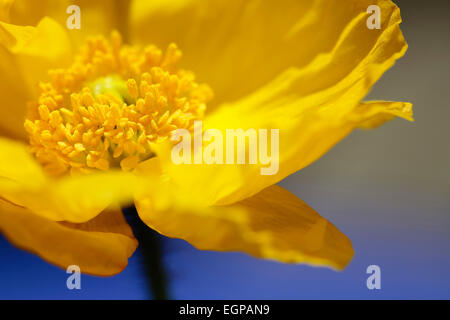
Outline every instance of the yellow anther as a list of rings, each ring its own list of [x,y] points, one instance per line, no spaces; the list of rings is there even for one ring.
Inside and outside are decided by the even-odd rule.
[[[128,79],[127,84],[127,88],[129,93],[131,97],[131,98],[136,99],[138,96],[138,90],[137,85],[135,79]]]
[[[50,115],[48,107],[45,105],[40,105],[38,108],[39,116],[40,114],[41,119],[46,120],[50,119],[49,118],[49,113]]]
[[[208,86],[196,83],[194,73],[178,69],[176,65],[181,58],[182,54],[175,44],[170,44],[165,53],[152,44],[143,48],[123,45],[119,32],[113,32],[109,41],[101,37],[89,39],[69,68],[48,71],[51,81],[39,84],[40,95],[36,102],[29,104],[29,115],[23,124],[30,137],[31,150],[49,172],[56,175],[67,173],[84,173],[93,170],[107,170],[112,167],[118,167],[128,171],[134,169],[139,163],[152,157],[154,153],[151,149],[151,144],[167,140],[173,130],[180,128],[192,130],[194,120],[202,118],[208,101],[212,99],[212,91]]]
[[[83,145],[84,144],[78,143],[77,143],[74,145],[75,149],[76,150],[80,152],[85,151],[85,149]]]
[[[121,168],[126,171],[129,171],[133,169],[138,165],[139,161],[140,161],[138,157],[134,156],[130,156],[122,160],[120,163]]]

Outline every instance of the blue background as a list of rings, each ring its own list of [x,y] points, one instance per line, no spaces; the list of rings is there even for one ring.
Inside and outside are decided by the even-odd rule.
[[[325,210],[339,216],[339,228],[352,239],[356,254],[350,266],[344,272],[337,272],[324,268],[314,268],[306,266],[290,265],[256,259],[240,253],[223,253],[199,251],[184,241],[180,240],[163,238],[164,260],[168,273],[172,298],[183,299],[400,299],[450,299],[450,236],[448,231],[450,224],[448,199],[434,199],[414,208],[404,205],[412,195],[394,196],[388,192],[374,194],[363,203],[395,197],[402,208],[390,209],[391,205],[376,205],[376,209],[364,208],[364,213],[360,212],[362,206],[359,201],[348,202],[353,196],[353,192],[341,190],[333,195],[329,192],[323,192],[327,199],[326,203],[333,203],[334,209]],[[139,250],[131,259],[129,266],[122,274],[109,278],[82,276],[82,290],[69,291],[66,287],[67,274],[62,270],[47,264],[31,254],[15,249],[2,239],[0,245],[2,260],[0,267],[0,299],[145,299],[151,297],[147,287]],[[368,290],[366,286],[366,267],[372,264],[380,265],[381,271],[381,290]],[[295,181],[300,177],[293,176],[284,184],[289,187],[290,180]],[[346,207],[343,211],[336,207]]]

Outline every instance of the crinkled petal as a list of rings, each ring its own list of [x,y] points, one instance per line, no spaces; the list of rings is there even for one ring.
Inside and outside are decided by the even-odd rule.
[[[272,186],[252,197],[232,205],[220,207],[198,207],[196,203],[192,203],[188,196],[180,198],[178,193],[168,200],[158,187],[158,198],[141,197],[137,199],[136,206],[140,216],[148,226],[167,236],[184,239],[196,247],[203,250],[230,251],[242,251],[259,258],[274,259],[282,262],[293,263],[304,263],[319,266],[326,266],[339,270],[343,269],[350,261],[354,253],[349,239],[334,226],[297,197],[278,186]]]
[[[390,0],[350,0],[343,4],[341,0],[262,0],[234,1],[220,0],[216,1],[184,0],[169,1],[161,0],[134,0],[130,10],[130,32],[132,41],[144,44],[151,43],[164,47],[173,42],[178,44],[184,55],[182,62],[188,68],[195,71],[200,81],[210,84],[215,93],[215,104],[236,100],[254,91],[270,82],[291,68],[303,69],[309,66],[316,70],[315,74],[310,72],[314,79],[302,77],[297,85],[290,90],[292,94],[301,95],[306,91],[316,90],[325,85],[333,85],[354,69],[357,65],[377,43],[381,44],[384,39],[377,40],[388,27],[396,22],[391,19],[398,14],[396,7]],[[369,30],[366,25],[367,9],[370,5],[379,5],[382,13],[382,30]],[[320,78],[315,77],[318,72]]]
[[[360,121],[359,128],[366,129],[373,129],[394,118],[397,117],[403,118],[409,121],[414,121],[412,108],[412,104],[408,103],[400,102],[378,101],[368,101],[360,104],[355,113],[356,121],[358,121],[358,111],[360,111],[363,119],[369,119],[365,121]],[[370,117],[370,113],[373,115]]]
[[[174,164],[172,158],[172,145],[162,145],[157,148],[158,156],[158,164],[166,177],[171,180],[174,185],[182,186],[187,190],[191,190],[192,197],[197,197],[206,205],[221,204],[219,205],[231,204],[251,196],[310,164],[319,158],[356,128],[373,128],[395,117],[400,117],[412,121],[412,107],[410,103],[379,101],[358,104],[353,111],[344,117],[335,119],[332,115],[321,114],[314,109],[297,117],[293,116],[288,113],[277,114],[273,112],[254,112],[247,114],[243,117],[236,114],[234,108],[219,110],[216,118],[209,123],[207,118],[204,122],[205,129],[212,128],[219,129],[222,134],[224,147],[223,152],[225,158],[226,151],[226,128],[241,128],[245,130],[255,128],[267,128],[268,144],[268,155],[272,157],[270,164],[249,164],[248,149],[248,140],[246,152],[246,164],[240,164],[231,164],[219,164]],[[271,152],[271,147],[274,142],[270,139],[272,129],[279,129],[279,155],[278,162]],[[271,174],[262,174],[262,169],[266,169],[272,166]],[[257,153],[261,146],[257,141]],[[200,152],[204,153],[208,143]],[[346,98],[341,103],[345,105]]]
[[[224,138],[226,129],[267,129],[269,137],[272,129],[279,129],[279,170],[271,175],[261,175],[261,165],[174,165],[170,158],[170,148],[161,148],[158,156],[163,159],[164,171],[175,180],[177,184],[189,184],[201,194],[206,194],[205,201],[209,204],[230,204],[251,196],[310,164],[319,158],[354,129],[358,127],[368,127],[369,122],[380,124],[384,120],[391,119],[386,114],[411,118],[411,105],[406,103],[379,103],[375,105],[361,104],[361,100],[367,95],[373,85],[408,49],[399,27],[401,21],[399,9],[390,1],[377,1],[382,10],[382,30],[370,30],[366,27],[367,13],[366,1],[360,1],[346,8],[345,14],[338,10],[333,13],[338,16],[342,14],[343,29],[330,51],[319,53],[313,60],[303,67],[291,66],[270,82],[240,100],[222,105],[213,112],[207,115],[203,122],[203,129],[219,129]],[[317,28],[330,28],[331,22]],[[334,1],[330,1],[330,7],[334,6]],[[269,138],[269,149],[272,142]],[[214,176],[220,179],[210,179]]]
[[[36,215],[28,209],[17,206],[0,198],[0,230],[14,245],[38,255],[45,260],[64,269],[71,265],[76,265],[80,267],[82,273],[105,276],[113,275],[119,273],[127,266],[128,260],[137,247],[137,241],[120,210],[106,211],[94,219],[82,224],[72,224],[55,222]]]

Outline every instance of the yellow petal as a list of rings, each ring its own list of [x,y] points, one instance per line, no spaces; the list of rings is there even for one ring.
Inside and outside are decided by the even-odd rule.
[[[104,173],[97,173],[83,176],[67,177],[59,179],[48,179],[41,187],[31,189],[26,186],[18,184],[5,186],[0,183],[0,194],[14,203],[30,208],[37,214],[48,219],[56,221],[68,221],[78,223],[87,221],[98,215],[98,213],[112,205],[120,204],[125,206],[130,205],[136,192],[141,191],[144,187],[143,181],[131,173],[127,173],[119,171],[112,171]]]
[[[399,102],[377,101],[371,101],[369,102],[361,103],[359,107],[356,110],[355,117],[357,118],[354,120],[358,121],[358,111],[360,111],[364,119],[369,119],[364,121],[360,122],[359,128],[366,129],[372,129],[377,127],[381,125],[385,122],[390,120],[396,117],[400,117],[410,121],[414,121],[413,117],[412,104],[408,103]],[[370,113],[372,115],[370,118]]]
[[[126,266],[129,258],[137,247],[137,242],[123,216],[119,210],[111,211],[106,211],[94,219],[86,223],[76,225],[51,221],[36,215],[28,209],[14,205],[0,198],[0,230],[14,245],[38,255],[45,260],[64,269],[71,265],[78,265],[82,273],[105,276],[113,275],[122,271]]]
[[[215,92],[215,103],[238,99],[265,85],[291,68],[303,69],[314,62],[313,68],[321,78],[305,78],[293,88],[298,96],[307,91],[326,85],[334,84],[356,67],[371,49],[384,42],[380,37],[388,27],[398,22],[398,11],[391,0],[350,0],[343,6],[341,0],[276,0],[260,1],[256,0],[240,1],[219,0],[207,2],[199,0],[154,1],[134,0],[130,8],[131,40],[140,43],[154,43],[165,48],[170,42],[176,42],[184,53],[182,63],[198,74],[199,81],[209,83]],[[369,5],[379,5],[382,13],[382,30],[369,30],[366,26],[366,21],[369,16],[366,12]],[[383,53],[382,46],[376,52]]]
[[[260,193],[239,203],[233,205],[221,207],[197,207],[195,203],[189,203],[188,196],[181,199],[177,196],[169,201],[161,200],[165,196],[158,193],[158,198],[152,198],[142,197],[135,202],[140,216],[146,224],[166,236],[184,239],[199,249],[206,250],[229,251],[241,251],[257,257],[276,260],[289,263],[304,263],[319,266],[326,266],[340,270],[348,264],[354,254],[350,240],[335,227],[302,201],[279,186],[271,186]]]
[[[0,163],[0,196],[14,203],[31,209],[34,213],[51,220],[58,221],[84,222],[93,218],[106,208],[117,203],[126,205],[131,203],[135,193],[145,188],[142,180],[133,174],[119,171],[102,172],[79,176],[67,176],[60,178],[52,178],[45,175],[41,168],[28,153],[24,144],[0,138],[0,149],[2,156]]]
[[[334,11],[336,21],[344,21],[343,29],[330,50],[319,54],[304,67],[292,66],[268,83],[240,100],[222,105],[206,117],[203,124],[204,129],[219,129],[225,138],[225,129],[279,129],[279,170],[273,175],[261,175],[261,165],[184,165],[174,166],[170,158],[170,148],[159,150],[158,156],[162,159],[164,170],[178,184],[190,184],[194,189],[205,188],[206,203],[230,204],[251,196],[308,165],[319,158],[354,129],[360,126],[366,127],[390,118],[386,114],[399,115],[407,119],[411,118],[411,105],[402,103],[359,104],[374,83],[405,53],[407,46],[399,27],[401,20],[399,10],[391,1],[378,1],[383,13],[382,30],[369,30],[366,25],[367,13],[366,1],[360,1],[344,11]],[[239,84],[247,82],[245,78],[235,78],[235,82]],[[328,22],[317,28],[331,28]],[[330,6],[335,5],[335,1],[330,1]]]
[[[27,102],[31,100],[35,93],[35,89],[39,81],[46,79],[48,69],[63,66],[71,60],[71,47],[65,30],[52,19],[44,18],[36,27],[22,26],[0,22],[0,79],[1,83],[0,92],[2,99],[0,107],[0,130],[8,132],[10,136],[24,139],[26,135],[23,126]]]
[[[0,137],[0,154],[2,155],[0,158],[0,184],[7,184],[11,185],[16,184],[26,185],[29,188],[37,188],[46,182],[46,178],[41,167],[29,153],[25,144]]]
[[[336,118],[334,114],[322,113],[320,109],[312,109],[299,116],[292,115],[290,110],[278,114],[275,110],[267,112],[262,110],[250,112],[243,115],[238,108],[229,108],[219,109],[215,115],[206,118],[203,124],[205,129],[215,128],[219,130],[226,141],[226,128],[259,129],[268,129],[266,135],[270,137],[272,129],[279,129],[279,157],[277,166],[275,158],[270,161],[278,171],[273,170],[273,175],[262,175],[261,169],[270,166],[259,163],[250,165],[246,154],[246,164],[184,164],[174,164],[171,158],[172,145],[162,145],[155,147],[158,156],[149,167],[155,168],[159,166],[161,172],[177,186],[181,186],[187,190],[191,190],[192,197],[196,197],[205,205],[223,205],[235,203],[259,192],[265,188],[280,181],[291,174],[302,169],[318,159],[337,143],[348,135],[354,128],[373,128],[380,125],[396,116],[412,121],[412,107],[410,103],[397,102],[376,101],[359,104],[350,112],[344,116]],[[346,108],[346,102],[353,103],[344,97],[333,105],[333,100],[329,104],[337,109],[340,103]],[[269,140],[267,148],[270,149],[273,142]],[[222,153],[226,154],[226,145]],[[262,146],[258,143],[258,150]]]
[[[71,5],[76,5],[80,7],[81,17],[80,29],[67,29],[73,44],[77,47],[85,41],[86,37],[98,35],[108,36],[112,30],[117,29],[121,32],[123,36],[126,36],[128,19],[127,10],[128,10],[129,0],[78,0],[74,1],[70,0],[42,0],[38,1],[32,0],[16,0],[11,9],[11,22],[20,25],[34,25],[41,19],[46,16],[53,18],[62,26],[66,28],[67,21],[72,14],[67,12],[67,8]]]

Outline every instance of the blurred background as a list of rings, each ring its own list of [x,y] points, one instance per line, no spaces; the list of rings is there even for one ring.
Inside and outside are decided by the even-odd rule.
[[[353,261],[345,271],[337,272],[323,268],[283,264],[251,258],[245,254],[198,251],[182,240],[162,238],[165,265],[167,269],[171,297],[177,299],[432,299],[450,299],[450,107],[448,102],[450,66],[449,54],[450,4],[448,0],[419,1],[411,0],[397,0],[404,20],[402,28],[410,47],[406,55],[381,80],[374,88],[368,99],[379,99],[409,101],[414,104],[416,123],[395,120],[374,131],[356,131],[316,163],[284,180],[281,185],[297,195],[333,223],[352,240],[356,253]],[[82,290],[69,291],[66,287],[67,273],[28,253],[14,248],[0,234],[0,299],[146,299],[152,297],[144,276],[142,256],[138,250],[130,260],[128,268],[119,275],[109,278],[82,276]],[[374,264],[381,267],[381,290],[368,290],[366,286],[366,267]]]

